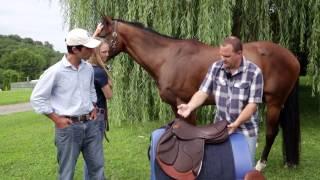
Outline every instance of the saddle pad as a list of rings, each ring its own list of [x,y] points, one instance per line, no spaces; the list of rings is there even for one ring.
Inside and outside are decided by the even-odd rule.
[[[248,144],[245,139],[244,135],[239,133],[235,133],[231,135],[231,143],[233,151],[234,161],[236,165],[235,167],[236,169],[236,179],[238,180],[243,179],[247,172],[254,169],[253,166],[251,159],[251,156]]]
[[[156,152],[157,144],[160,138],[165,131],[165,128],[161,128],[154,130],[151,134],[150,141],[151,139],[149,150],[149,154],[150,160],[151,175],[150,179],[153,180],[155,180],[160,179],[158,178],[160,177],[156,178],[155,167],[156,161],[155,156],[156,158]]]

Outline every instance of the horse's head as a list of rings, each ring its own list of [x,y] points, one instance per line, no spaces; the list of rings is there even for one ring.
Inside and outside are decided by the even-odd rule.
[[[107,59],[111,59],[122,51],[122,46],[119,40],[117,29],[117,21],[111,19],[110,17],[106,16],[102,19],[103,28],[99,34],[98,33],[98,37],[105,39],[105,41],[109,44],[110,48],[109,53],[109,58]]]

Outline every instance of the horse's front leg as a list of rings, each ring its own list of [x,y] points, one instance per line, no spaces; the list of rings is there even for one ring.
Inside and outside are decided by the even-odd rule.
[[[181,104],[185,104],[186,102],[182,100],[173,93],[172,92],[169,88],[160,88],[159,86],[159,94],[162,100],[168,104],[170,105],[172,110],[175,115],[175,118],[183,119],[189,123],[195,125],[196,125],[196,111],[194,111],[186,118],[183,117],[178,114],[177,109],[178,111],[177,106]]]
[[[175,114],[176,118],[184,119],[186,121],[191,124],[196,125],[196,121],[197,119],[196,114],[196,110],[195,110],[192,112],[191,112],[189,116],[185,118],[181,116],[177,113],[177,106],[181,104],[182,104],[186,103],[179,98],[177,98],[176,103],[177,101],[177,105],[175,106],[171,106],[173,111]]]

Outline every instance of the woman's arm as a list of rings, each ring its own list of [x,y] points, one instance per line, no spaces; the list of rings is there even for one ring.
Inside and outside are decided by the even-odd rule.
[[[100,32],[101,32],[103,28],[103,24],[101,23],[100,22],[97,26],[95,31],[92,36],[95,37],[97,37]]]
[[[108,98],[108,100],[111,99],[112,95],[112,89],[110,85],[108,84],[110,83],[107,84],[101,88],[103,93],[107,100]]]

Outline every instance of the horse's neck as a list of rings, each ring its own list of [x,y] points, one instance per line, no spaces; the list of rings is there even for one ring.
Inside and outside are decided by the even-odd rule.
[[[161,66],[167,61],[166,54],[162,52],[168,48],[168,42],[164,42],[165,38],[161,37],[161,36],[154,33],[148,32],[142,29],[127,24],[121,23],[119,26],[118,31],[120,34],[121,40],[125,46],[125,51],[139,64],[157,81],[159,76]]]

